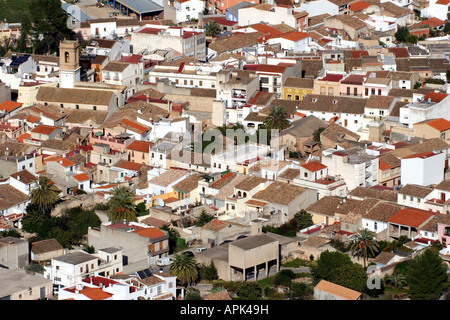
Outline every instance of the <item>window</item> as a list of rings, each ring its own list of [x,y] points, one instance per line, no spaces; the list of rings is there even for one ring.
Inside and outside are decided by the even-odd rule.
[[[269,79],[266,77],[261,77],[260,80],[261,83],[269,83]]]
[[[287,100],[292,100],[292,95],[287,95]]]
[[[66,51],[64,55],[65,59],[65,63],[68,63],[69,61],[69,53],[67,52]]]

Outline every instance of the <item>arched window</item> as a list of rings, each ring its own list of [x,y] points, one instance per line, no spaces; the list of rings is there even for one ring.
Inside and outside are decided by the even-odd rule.
[[[65,61],[65,63],[68,63],[69,61],[69,53],[67,52],[66,51],[64,55]]]

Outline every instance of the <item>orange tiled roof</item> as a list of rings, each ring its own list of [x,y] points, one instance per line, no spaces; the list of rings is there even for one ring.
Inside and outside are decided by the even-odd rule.
[[[79,292],[87,297],[92,300],[104,300],[112,297],[113,295],[104,291],[100,288],[87,288],[82,290]]]
[[[285,69],[286,71],[286,66],[282,66],[265,64],[260,64],[257,69],[258,72],[269,72],[284,73]]]
[[[71,161],[66,158],[58,156],[54,157],[50,157],[45,159],[45,162],[49,162],[53,161],[57,162],[61,165],[65,167],[74,166],[75,164],[75,163]]]
[[[153,227],[149,228],[141,228],[138,230],[132,231],[144,237],[150,238],[152,239],[162,237],[166,235],[164,232],[156,228]]]
[[[139,171],[142,166],[142,164],[134,163],[136,162],[127,161],[123,161],[122,163],[117,166],[123,169],[137,171]]]
[[[17,142],[23,143],[23,140],[28,138],[32,135],[28,133],[25,133],[16,138],[19,141]]]
[[[436,103],[441,101],[447,97],[448,95],[448,94],[437,92],[428,92],[424,97],[424,101],[428,101],[428,99],[431,99],[431,102],[435,102]]]
[[[285,39],[293,41],[298,41],[306,38],[311,36],[307,33],[298,31],[294,31],[283,34],[281,37],[284,39]]]
[[[24,104],[22,103],[11,101],[5,101],[1,103],[0,104],[0,110],[4,110],[9,113],[10,112],[18,108]]]
[[[38,125],[38,126],[31,130],[31,132],[36,133],[44,134],[47,135],[51,134],[54,130],[59,129],[59,127],[44,125]]]
[[[364,9],[370,6],[370,4],[366,2],[362,1],[357,1],[359,2],[352,3],[349,5],[349,9],[352,11],[359,11]]]
[[[442,118],[440,118],[428,122],[427,124],[432,127],[438,130],[439,131],[444,131],[450,129],[450,121],[447,120]]]
[[[145,127],[131,121],[123,118],[122,123],[131,127],[139,131],[140,131],[141,134],[145,133],[148,129]]]
[[[83,181],[90,180],[89,175],[88,177],[85,173],[81,173],[81,174],[74,175],[73,178],[80,182]]]
[[[404,208],[400,210],[390,218],[389,217],[388,222],[418,228],[430,218],[433,214],[424,210]]]
[[[446,5],[450,4],[450,0],[439,0],[435,3],[441,5]]]
[[[308,170],[314,172],[323,169],[327,168],[327,166],[326,166],[321,163],[317,161],[313,161],[303,164],[301,164],[302,167]]]
[[[131,144],[126,147],[126,149],[142,152],[149,153],[149,149],[152,144],[153,146],[153,143],[146,141],[134,140]]]
[[[383,171],[388,169],[393,167],[380,160],[379,161],[379,170]]]
[[[315,289],[333,294],[333,295],[341,297],[347,300],[357,300],[361,295],[361,293],[342,286],[329,282],[325,280],[321,280],[316,286]]]

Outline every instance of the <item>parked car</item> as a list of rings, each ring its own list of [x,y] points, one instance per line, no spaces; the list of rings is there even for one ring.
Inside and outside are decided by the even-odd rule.
[[[197,249],[196,247],[196,252],[201,252],[206,250],[206,248],[204,247],[198,247]]]

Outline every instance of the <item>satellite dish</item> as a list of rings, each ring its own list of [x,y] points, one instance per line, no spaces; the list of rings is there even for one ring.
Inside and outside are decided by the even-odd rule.
[[[164,207],[165,203],[164,202],[161,198],[158,198],[157,201],[158,205],[162,207]]]

